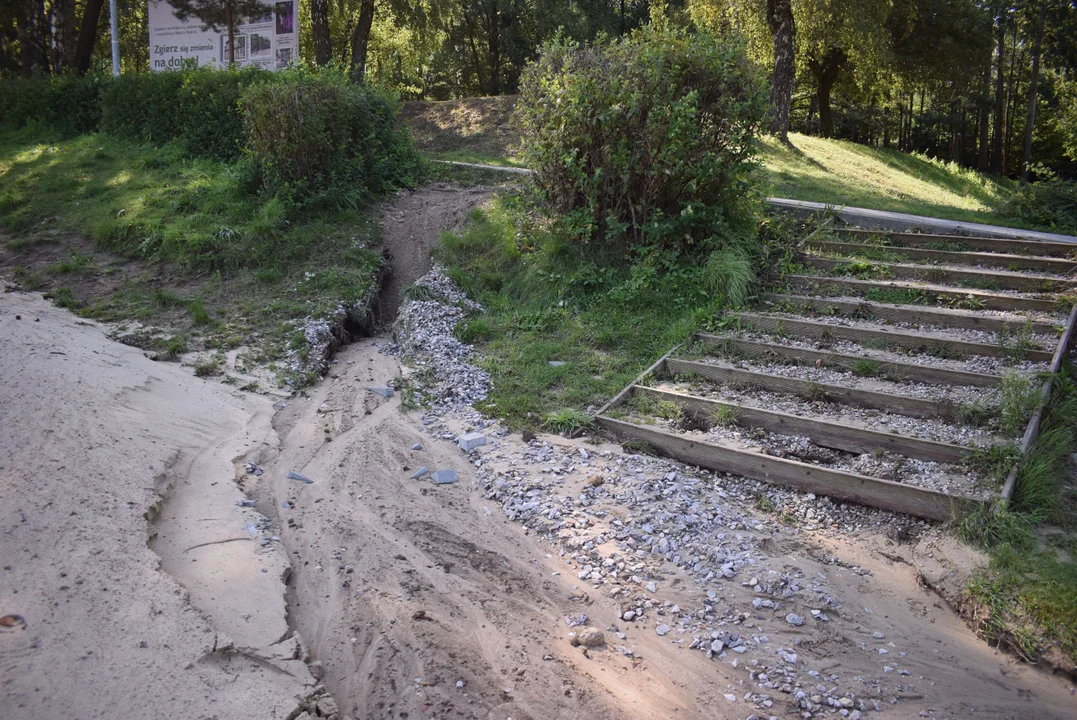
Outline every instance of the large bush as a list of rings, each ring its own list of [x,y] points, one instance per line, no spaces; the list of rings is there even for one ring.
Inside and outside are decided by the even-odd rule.
[[[419,169],[419,157],[405,130],[397,124],[397,104],[382,93],[368,86],[349,83],[344,74],[326,70],[314,75],[302,70],[251,87],[242,97],[241,106],[245,120],[247,144],[259,181],[266,192],[290,194],[306,204],[323,202],[338,207],[353,207],[393,187],[412,184]]]
[[[243,91],[254,83],[266,81],[272,74],[268,71],[256,68],[227,70],[200,68],[187,70],[124,75],[108,84],[103,91],[101,129],[115,136],[161,145],[177,140],[193,155],[229,160],[240,156],[244,144],[244,129],[239,107],[239,101]]]
[[[30,123],[35,123],[48,128],[64,138],[95,131],[99,125],[101,114],[100,96],[102,84],[108,81],[97,75],[78,76],[72,73],[57,76],[24,77],[9,77],[0,82],[0,121],[11,127],[20,127]]]
[[[620,252],[626,243],[680,253],[695,249],[713,249],[724,244],[720,236],[750,232],[755,219],[746,200],[755,195],[752,178],[758,131],[767,109],[764,87],[740,45],[704,34],[651,26],[622,39],[585,47],[558,39],[544,47],[541,56],[524,74],[518,111],[526,164],[535,170],[537,186],[554,211],[562,214],[579,241],[607,252]]]
[[[1077,182],[1060,179],[1048,170],[1041,167],[1036,169],[1044,178],[1034,183],[1024,183],[1017,187],[1011,197],[1005,201],[999,211],[1005,216],[1019,218],[1038,226],[1050,228],[1060,233],[1077,234]]]

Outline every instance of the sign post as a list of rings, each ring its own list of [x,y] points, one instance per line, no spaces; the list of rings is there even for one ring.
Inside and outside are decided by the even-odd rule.
[[[148,0],[148,16],[150,51],[150,68],[154,71],[177,69],[192,64],[197,66],[216,65],[222,67],[228,67],[228,33],[225,27],[219,32],[203,26],[200,20],[193,18],[183,21],[178,20],[167,0]],[[255,66],[271,70],[283,69],[297,61],[299,47],[297,5],[299,0],[263,0],[264,12],[255,17],[237,18],[234,30],[236,67]]]

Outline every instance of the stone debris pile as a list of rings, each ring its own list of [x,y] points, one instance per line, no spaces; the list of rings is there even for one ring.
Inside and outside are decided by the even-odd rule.
[[[420,375],[425,371],[432,372],[433,380],[420,389],[421,400],[433,410],[441,412],[473,404],[486,398],[491,385],[489,373],[471,364],[473,350],[471,346],[461,342],[454,334],[455,327],[471,312],[481,311],[482,307],[461,293],[439,267],[435,268],[418,280],[399,310],[397,334],[401,344],[386,348],[389,352],[398,353],[417,369]]]

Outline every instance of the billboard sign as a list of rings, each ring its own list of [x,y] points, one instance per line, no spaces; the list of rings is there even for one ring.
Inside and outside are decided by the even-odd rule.
[[[222,26],[219,31],[203,27],[201,21],[193,17],[183,22],[176,18],[171,5],[164,0],[148,0],[148,16],[150,51],[150,68],[155,71],[177,69],[188,63],[228,67],[228,29]],[[272,70],[285,68],[297,60],[299,44],[298,33],[297,0],[263,0],[265,12],[256,17],[238,18],[234,28],[235,50],[235,65],[240,66],[257,66]]]

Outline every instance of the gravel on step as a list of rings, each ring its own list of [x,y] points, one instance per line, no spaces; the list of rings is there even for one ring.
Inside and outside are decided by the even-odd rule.
[[[851,424],[881,432],[891,432],[913,437],[966,446],[983,447],[1005,441],[982,428],[958,425],[932,419],[916,418],[848,405],[806,401],[794,395],[757,390],[747,390],[702,380],[690,382],[665,382],[657,386],[662,389],[709,399],[733,403],[843,424]]]

